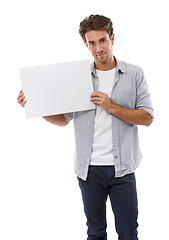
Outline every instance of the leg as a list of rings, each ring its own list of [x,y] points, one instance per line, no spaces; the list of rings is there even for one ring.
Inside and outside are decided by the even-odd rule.
[[[82,179],[78,178],[79,182],[79,185],[82,193],[82,197],[83,201],[85,214],[87,218],[88,234],[88,240],[107,240],[107,236],[106,229],[107,225],[106,220],[106,204],[108,193],[105,187],[102,185],[101,180],[103,177],[103,173],[101,176],[101,168],[99,167],[90,166],[90,167],[87,180],[83,181]]]
[[[109,194],[112,207],[115,216],[115,220],[116,230],[118,234],[119,238],[117,239],[122,240],[138,240],[137,233],[137,229],[138,225],[137,221],[138,213],[137,194],[136,189],[136,185],[135,176],[133,172],[132,174],[130,174],[120,178],[116,178],[113,180],[113,184],[110,188],[110,190]]]

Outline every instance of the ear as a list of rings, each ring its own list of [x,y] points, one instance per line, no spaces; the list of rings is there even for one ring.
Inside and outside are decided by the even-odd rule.
[[[112,46],[114,43],[114,36],[116,35],[112,34],[111,38]]]
[[[88,44],[84,41],[85,46],[89,49],[88,46]]]

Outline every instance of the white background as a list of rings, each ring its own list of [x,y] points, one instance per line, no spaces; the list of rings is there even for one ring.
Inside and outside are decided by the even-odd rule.
[[[153,124],[149,127],[139,127],[140,139],[143,157],[140,167],[136,170],[139,204],[139,238],[143,240],[150,239],[166,239],[168,235],[168,204],[169,200],[168,187],[168,135],[169,131],[168,122],[168,46],[169,39],[168,30],[169,17],[167,1],[146,0],[90,1],[18,0],[1,0],[0,5],[0,107],[1,114],[0,121],[0,136],[1,142],[0,149],[0,240],[46,240],[63,239],[86,240],[86,228],[81,195],[73,168],[74,146],[73,123],[63,128],[51,125],[41,118],[26,119],[24,109],[19,106],[17,99],[21,86],[19,68],[68,61],[92,58],[82,41],[78,33],[79,22],[92,13],[105,15],[111,18],[114,24],[115,41],[114,48],[114,55],[119,59],[141,66],[144,70],[150,90],[155,112],[155,118]],[[117,239],[114,227],[114,218],[108,201],[108,240]]]

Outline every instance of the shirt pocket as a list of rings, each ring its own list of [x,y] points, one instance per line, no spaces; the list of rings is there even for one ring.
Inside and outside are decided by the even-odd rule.
[[[128,90],[124,90],[122,91],[121,91],[117,93],[116,94],[116,104],[117,104],[124,107],[132,109],[135,109],[136,96],[136,92],[134,91]]]

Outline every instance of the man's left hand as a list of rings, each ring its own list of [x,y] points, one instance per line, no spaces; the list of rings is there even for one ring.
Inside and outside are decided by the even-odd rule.
[[[113,103],[110,100],[110,99],[106,93],[99,91],[92,93],[90,97],[91,97],[91,100],[89,100],[95,104],[98,104],[102,109],[109,113],[110,113]]]

